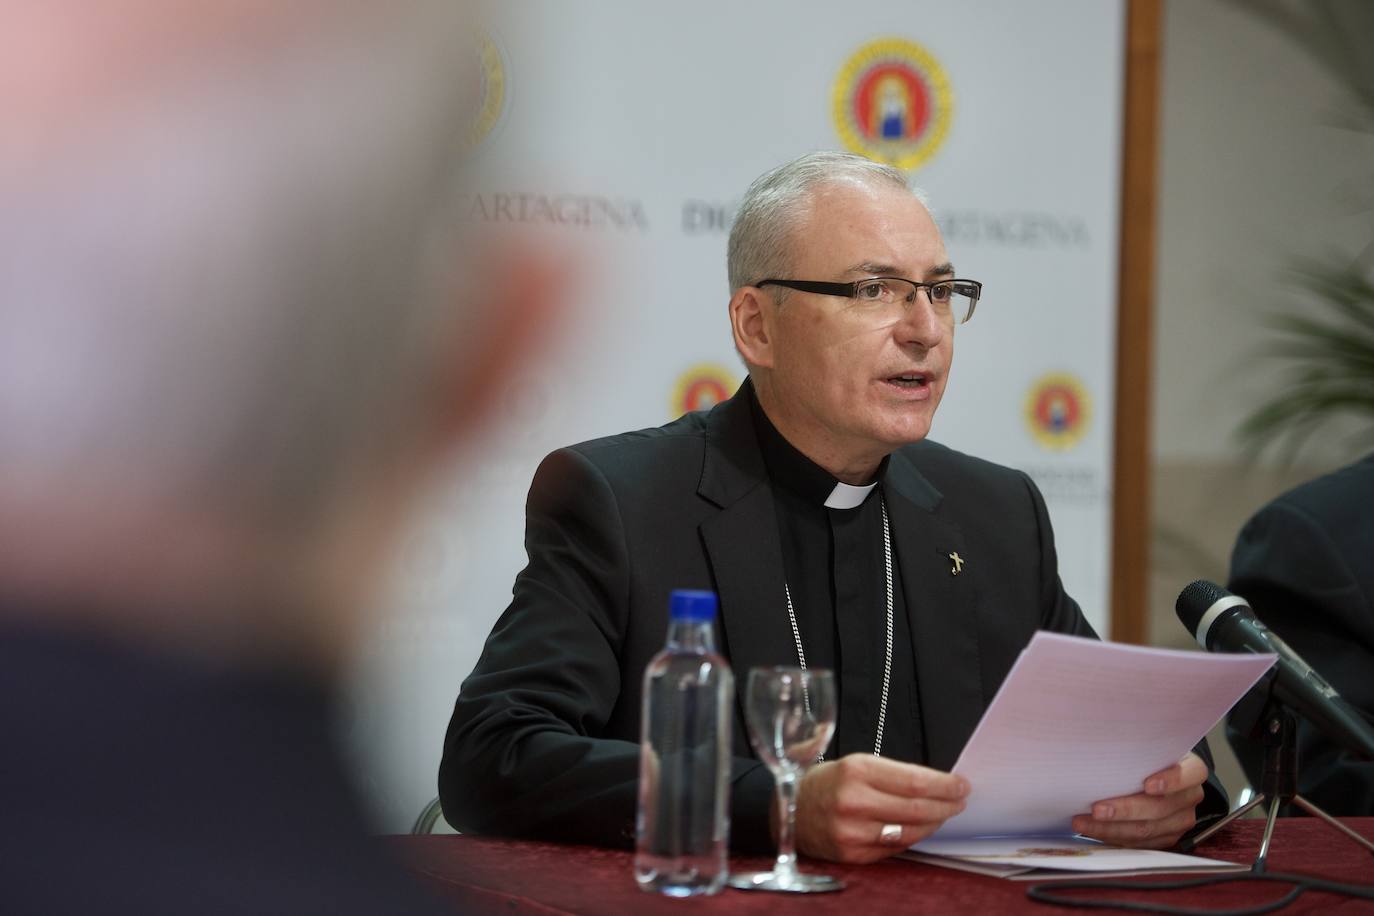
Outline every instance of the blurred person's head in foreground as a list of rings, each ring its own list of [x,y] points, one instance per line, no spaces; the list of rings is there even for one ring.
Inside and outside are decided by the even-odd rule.
[[[0,812],[0,912],[415,912],[427,907],[397,872],[381,863],[331,729],[331,683],[360,635],[384,561],[421,489],[474,424],[547,308],[552,273],[519,254],[518,245],[465,236],[451,211],[478,79],[471,25],[452,0],[375,3],[131,0],[0,5],[0,541]]]
[[[458,232],[451,210],[477,83],[472,24],[451,0],[363,3],[131,0],[94,4],[58,0],[6,8],[0,30],[0,343],[0,617],[33,617],[221,656],[278,655],[328,670],[346,654],[382,559],[419,488],[473,421],[544,308],[547,274],[522,263],[518,271]]]

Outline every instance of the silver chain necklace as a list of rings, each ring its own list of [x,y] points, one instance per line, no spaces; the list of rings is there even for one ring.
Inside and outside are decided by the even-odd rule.
[[[894,604],[890,528],[885,500],[880,493],[880,504],[883,526],[883,536],[886,589],[886,650],[879,719],[877,725],[873,756],[881,756],[881,752],[889,693],[893,653],[894,625]],[[807,665],[789,587],[785,580],[784,585],[789,618],[797,652],[800,668],[807,671]],[[803,680],[803,699],[808,715],[811,711],[808,693]],[[823,753],[817,759],[824,759]]]

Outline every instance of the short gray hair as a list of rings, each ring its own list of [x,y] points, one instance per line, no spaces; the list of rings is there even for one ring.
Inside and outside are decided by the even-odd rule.
[[[749,186],[737,211],[728,242],[727,269],[731,293],[766,278],[784,276],[791,271],[792,236],[804,209],[818,188],[835,181],[850,180],[902,188],[926,204],[925,194],[910,185],[905,174],[896,168],[853,154],[836,151],[817,151],[798,157],[763,174]]]

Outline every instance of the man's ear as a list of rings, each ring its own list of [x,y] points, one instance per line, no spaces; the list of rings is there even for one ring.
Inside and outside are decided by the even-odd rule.
[[[735,345],[737,350],[748,365],[763,368],[772,368],[773,316],[776,307],[758,287],[745,286],[736,290],[729,303],[729,313]]]
[[[559,336],[551,331],[561,320],[572,270],[566,260],[542,253],[531,246],[513,243],[487,258],[483,276],[502,278],[500,283],[472,285],[454,295],[477,295],[485,299],[478,307],[467,310],[472,316],[450,330],[452,358],[446,359],[438,374],[437,415],[434,428],[440,448],[454,447],[485,421],[508,381],[521,368],[542,356],[549,342]]]

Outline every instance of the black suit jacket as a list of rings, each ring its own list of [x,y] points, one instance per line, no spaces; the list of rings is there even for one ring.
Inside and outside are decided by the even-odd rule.
[[[1374,457],[1373,453],[1361,461],[1292,490],[1267,505],[1243,526],[1232,556],[1229,588],[1248,600],[1258,616],[1322,674],[1343,697],[1368,715],[1374,714]],[[1374,815],[1374,762],[1359,760],[1301,720],[1298,729],[1300,793],[1329,813],[1341,815]],[[1263,754],[1261,744],[1249,735],[1253,710],[1233,717],[1227,734],[1251,782],[1259,785]]]
[[[740,677],[753,666],[797,663],[784,597],[784,572],[773,498],[746,398],[739,394],[706,413],[688,415],[666,426],[597,440],[553,452],[537,470],[527,505],[527,567],[517,576],[512,603],[497,622],[473,673],[463,684],[447,735],[439,782],[445,817],[461,830],[617,845],[633,842],[638,768],[642,672],[664,642],[672,588],[710,589],[719,593],[718,645]],[[1093,631],[1060,583],[1052,533],[1042,497],[1026,475],[926,441],[893,452],[883,479],[913,644],[929,766],[950,769],[1016,657],[1038,628],[1091,637]],[[767,847],[771,778],[751,753],[736,704],[731,843],[737,850]],[[958,575],[951,574],[954,551],[966,562]]]

